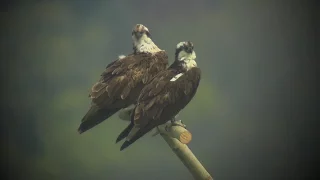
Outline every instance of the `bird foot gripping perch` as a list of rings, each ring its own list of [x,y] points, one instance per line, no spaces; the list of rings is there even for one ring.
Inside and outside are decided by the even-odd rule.
[[[177,120],[177,116],[171,120],[164,124],[157,127],[157,129],[162,135],[166,135],[170,137],[174,138],[178,140],[183,144],[188,144],[192,139],[192,134],[186,129],[186,125],[184,124],[183,124],[182,120]]]
[[[165,132],[169,132],[173,129],[170,129],[174,126],[179,126],[185,129],[186,129],[186,125],[184,124],[183,124],[182,120],[177,120],[178,115],[177,115],[165,124],[165,128],[163,128],[167,131]],[[154,134],[152,134],[153,137],[159,134],[160,134],[159,127],[157,127],[156,129],[155,127],[155,131]]]
[[[177,120],[177,119],[179,115],[177,115],[169,121],[171,121],[171,126],[180,126],[186,129],[186,125],[184,124],[182,120]]]

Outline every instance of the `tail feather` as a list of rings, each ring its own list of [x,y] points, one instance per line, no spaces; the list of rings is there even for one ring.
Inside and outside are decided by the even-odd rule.
[[[128,147],[143,136],[144,135],[149,132],[149,131],[153,129],[153,126],[146,126],[148,127],[144,127],[143,129],[138,130],[138,132],[136,132],[131,138],[130,136],[130,140],[126,140],[122,145],[120,148],[120,151],[122,151]]]
[[[83,118],[82,117],[81,123],[78,129],[78,132],[81,134],[99,124],[117,112],[121,108],[117,109],[101,109],[95,106],[92,106]]]
[[[129,141],[125,141],[120,148],[120,151],[122,151],[133,143],[134,142]]]
[[[135,125],[131,122],[120,134],[116,140],[116,144],[117,143],[127,137],[130,132],[134,126]]]

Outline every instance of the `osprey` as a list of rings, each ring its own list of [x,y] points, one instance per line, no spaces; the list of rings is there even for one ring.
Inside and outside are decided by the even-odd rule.
[[[193,49],[193,44],[189,41],[185,42],[181,42],[177,44],[175,55],[175,60],[169,68],[161,72],[154,77],[153,80],[144,87],[131,114],[131,122],[128,127],[121,132],[116,141],[117,143],[126,137],[126,141],[122,145],[120,150],[124,149],[133,143],[145,134],[154,128],[171,120],[192,100],[197,90],[200,80],[201,73],[200,68],[197,67],[196,59],[196,55]]]
[[[168,64],[168,57],[166,52],[157,47],[152,40],[148,28],[141,24],[137,24],[133,29],[132,33],[133,47],[133,53],[126,56],[121,56],[116,60],[108,65],[102,74],[100,80],[91,88],[91,92],[89,96],[92,100],[91,107],[81,121],[78,131],[80,134],[86,131],[100,123],[111,116],[119,110],[128,106],[136,102],[140,92],[147,82],[151,80],[157,73],[166,69]]]

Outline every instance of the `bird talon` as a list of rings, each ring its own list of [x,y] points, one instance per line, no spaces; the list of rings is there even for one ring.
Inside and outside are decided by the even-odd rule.
[[[171,121],[171,126],[180,126],[184,128],[186,128],[186,125],[181,122],[183,121],[179,120],[174,120],[176,121]]]

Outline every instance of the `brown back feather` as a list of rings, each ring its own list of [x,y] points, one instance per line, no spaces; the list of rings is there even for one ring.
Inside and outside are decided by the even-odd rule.
[[[139,125],[140,129],[136,134],[130,138],[134,141],[142,136],[153,128],[168,121],[173,117],[181,110],[191,101],[195,94],[197,90],[200,80],[201,72],[199,68],[196,67],[191,69],[185,73],[180,78],[175,81],[171,81],[169,80],[177,74],[172,70],[167,70],[160,73],[146,86],[142,90],[140,95],[134,112],[132,121],[137,125]]]
[[[118,104],[118,106],[127,106],[128,103],[133,103],[131,99],[137,99],[129,96],[135,96],[131,93],[135,92],[135,94],[140,91],[143,87],[142,85],[148,83],[158,72],[166,69],[168,63],[168,59],[167,54],[163,51],[162,51],[153,55],[148,53],[144,53],[132,54],[125,57],[126,58],[119,59],[111,63],[107,66],[105,71],[101,75],[101,79],[92,87],[90,95],[93,103],[102,108],[107,108],[110,106],[116,106],[114,103]],[[127,103],[118,102],[125,99]]]

